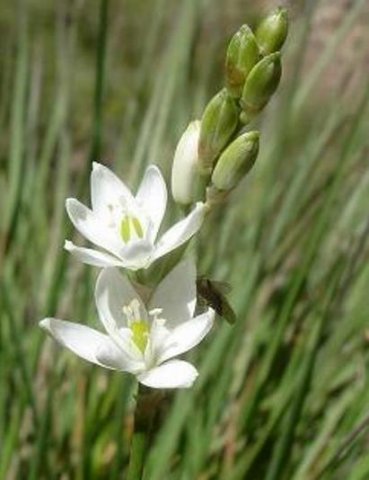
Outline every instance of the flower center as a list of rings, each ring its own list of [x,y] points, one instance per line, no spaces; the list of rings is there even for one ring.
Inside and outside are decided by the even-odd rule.
[[[145,234],[146,226],[145,217],[138,207],[122,200],[120,203],[109,203],[107,206],[108,222],[108,227],[117,232],[125,244],[133,240],[142,239]]]
[[[134,238],[138,238],[142,239],[144,235],[143,229],[142,225],[140,221],[137,217],[130,215],[125,215],[121,221],[120,226],[120,234],[123,241],[127,243]]]
[[[142,353],[144,353],[148,342],[149,334],[149,325],[147,321],[141,318],[140,311],[140,305],[137,299],[133,299],[128,305],[123,306],[123,312],[126,316],[128,325],[131,330],[132,334],[132,340]]]
[[[142,321],[137,321],[132,324],[131,329],[133,336],[133,341],[140,350],[143,354],[145,350],[147,345],[149,333],[149,330],[148,325],[146,321],[140,320]]]

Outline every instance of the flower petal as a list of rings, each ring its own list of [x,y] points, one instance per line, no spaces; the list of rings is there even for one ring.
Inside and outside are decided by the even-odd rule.
[[[167,337],[161,347],[161,353],[158,360],[159,363],[181,354],[191,349],[200,343],[213,326],[215,314],[214,310],[210,309],[208,311],[176,327]]]
[[[99,214],[105,214],[107,207],[110,203],[116,204],[115,203],[119,202],[122,197],[131,203],[133,199],[133,195],[123,182],[108,168],[96,162],[93,163],[93,168],[90,179],[91,191],[91,202],[93,211]]]
[[[104,342],[96,352],[96,357],[99,362],[106,367],[135,374],[137,374],[143,371],[145,367],[143,360],[134,355],[131,350],[132,343],[124,333],[131,333],[126,331],[129,329],[120,329],[120,333],[121,337],[126,344],[126,349],[119,348],[113,340],[109,338],[109,342]]]
[[[140,240],[136,240],[131,242],[125,246],[121,253],[121,257],[125,267],[131,270],[137,270],[143,268],[147,268],[151,263],[151,259],[153,254],[154,248],[153,244],[145,239]]]
[[[156,166],[152,165],[147,168],[143,179],[139,187],[136,197],[137,202],[149,216],[152,223],[152,227],[150,230],[150,240],[154,243],[165,212],[167,201],[167,190],[165,182],[159,169]]]
[[[46,318],[40,322],[40,326],[48,332],[58,343],[67,348],[80,357],[90,362],[106,368],[134,373],[142,371],[143,363],[135,362],[121,351],[121,349],[107,335],[86,326],[53,318]]]
[[[168,253],[181,245],[191,238],[200,228],[204,219],[206,208],[204,203],[198,202],[196,206],[187,217],[178,222],[165,233],[159,240],[156,245],[153,259],[156,259]]]
[[[156,388],[190,388],[198,375],[198,373],[194,366],[187,362],[179,360],[172,360],[141,374],[137,377],[140,383],[149,387]]]
[[[196,268],[193,260],[185,259],[173,268],[165,278],[161,282],[156,289],[149,304],[149,309],[159,308],[163,309],[162,317],[166,319],[168,327],[173,327],[192,318],[194,313],[196,302]]]
[[[103,267],[124,266],[122,261],[111,255],[107,253],[101,252],[97,250],[87,248],[79,247],[73,244],[73,242],[67,240],[64,245],[64,249],[68,251],[82,262],[86,264],[92,265],[98,267]]]
[[[65,321],[53,318],[45,318],[38,324],[44,329],[59,343],[67,348],[80,357],[90,362],[102,365],[96,358],[96,353],[103,343],[109,340],[109,337],[89,327],[75,323]]]
[[[113,268],[107,268],[102,270],[97,279],[95,291],[95,299],[100,319],[106,330],[114,339],[119,329],[123,327],[127,327],[127,320],[123,312],[123,306],[130,304],[135,298],[139,303],[140,312],[143,320],[147,320],[147,311],[141,299],[131,284],[126,276],[120,275],[117,269]]]
[[[118,236],[116,236],[110,233],[107,227],[90,209],[74,198],[68,198],[66,201],[66,209],[71,221],[77,230],[87,239],[94,244],[114,253],[119,256],[123,246]]]
[[[163,323],[161,319],[155,318],[152,321],[148,342],[144,354],[144,358],[147,366],[156,365],[160,363],[159,359],[163,350],[163,345],[166,345],[166,340],[170,332]]]

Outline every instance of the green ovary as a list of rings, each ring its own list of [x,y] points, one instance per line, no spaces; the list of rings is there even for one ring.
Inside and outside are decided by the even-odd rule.
[[[148,341],[149,331],[148,323],[145,321],[139,320],[141,321],[134,321],[130,327],[133,335],[133,341],[142,353],[144,353]]]

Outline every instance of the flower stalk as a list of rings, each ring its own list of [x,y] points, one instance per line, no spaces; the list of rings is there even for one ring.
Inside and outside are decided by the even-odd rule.
[[[138,385],[136,406],[134,416],[134,428],[131,443],[129,462],[127,476],[127,480],[141,480],[143,477],[147,454],[156,430],[156,423],[160,415],[160,412],[163,405],[164,395],[161,391],[152,391],[141,385]]]
[[[201,119],[190,123],[178,142],[172,166],[171,191],[173,200],[185,210],[185,216],[162,233],[162,226],[169,199],[166,184],[159,168],[154,165],[148,166],[138,189],[135,193],[106,166],[94,162],[91,174],[91,208],[72,198],[66,200],[66,211],[75,228],[93,247],[78,246],[67,239],[65,249],[82,262],[101,269],[96,281],[95,300],[101,328],[95,329],[83,324],[47,317],[39,323],[58,343],[83,359],[104,368],[134,375],[138,383],[130,457],[127,474],[127,480],[139,480],[143,478],[147,454],[164,406],[164,389],[191,388],[199,373],[190,362],[177,358],[201,343],[213,327],[216,312],[233,324],[235,317],[224,295],[209,280],[199,287],[197,269],[193,258],[183,258],[188,241],[199,231],[208,212],[225,201],[231,191],[236,188],[253,167],[259,151],[259,131],[246,131],[245,126],[264,109],[278,86],[281,75],[281,48],[287,36],[288,24],[285,10],[279,9],[264,19],[255,35],[247,25],[243,25],[231,40],[227,50],[225,86],[208,102]],[[95,150],[99,149],[100,139],[97,135]],[[108,0],[102,0],[106,7]]]
[[[127,480],[139,480],[142,478],[148,444],[148,436],[147,432],[143,431],[137,427],[135,421],[135,428],[131,442],[131,446],[130,453],[128,471]]]

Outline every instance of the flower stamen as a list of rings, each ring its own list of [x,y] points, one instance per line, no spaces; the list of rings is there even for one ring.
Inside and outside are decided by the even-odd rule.
[[[127,322],[130,329],[132,333],[132,340],[142,353],[144,353],[148,342],[149,334],[149,325],[147,321],[141,318],[140,311],[140,305],[138,299],[134,299],[127,305],[123,305],[123,312],[127,318]]]
[[[144,235],[142,224],[138,218],[130,215],[125,215],[121,221],[120,228],[120,234],[123,241],[127,243],[134,238],[138,238],[142,239]]]
[[[156,308],[154,309],[153,309],[148,312],[150,316],[154,317],[153,318],[152,322],[158,324],[156,325],[164,326],[166,322],[166,319],[162,318],[158,318],[160,314],[161,315],[163,311],[163,309],[161,308]]]

